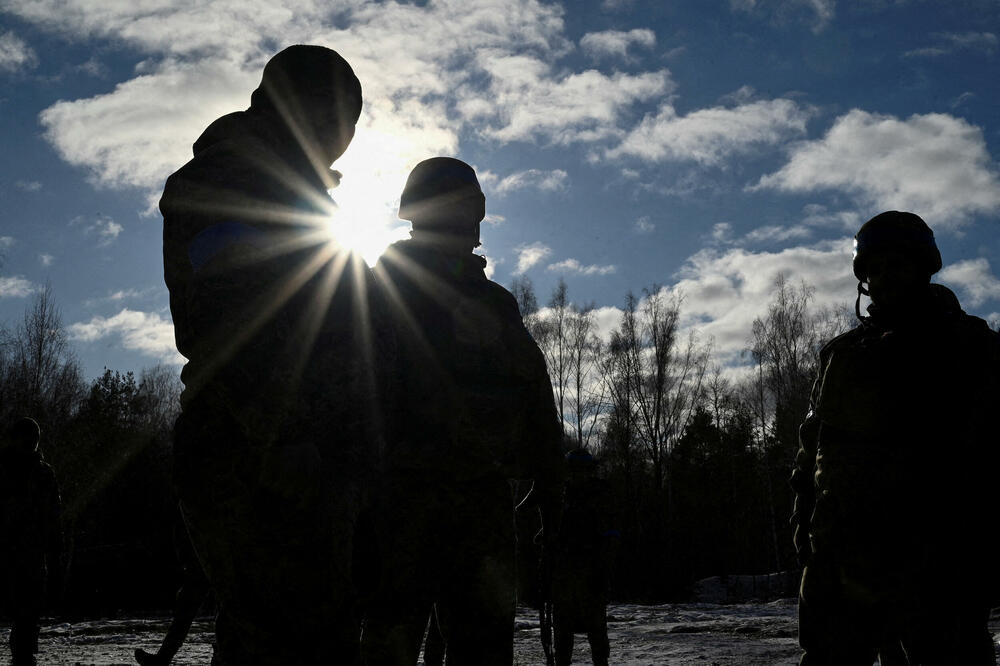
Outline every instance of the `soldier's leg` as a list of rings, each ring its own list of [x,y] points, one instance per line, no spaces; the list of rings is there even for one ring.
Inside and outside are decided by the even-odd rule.
[[[574,635],[572,625],[566,622],[560,622],[554,609],[553,616],[553,647],[556,666],[569,666],[572,662],[572,657],[574,646]]]
[[[849,603],[842,598],[832,568],[815,567],[811,563],[804,571],[799,603],[799,644],[803,651],[799,661],[800,666],[871,666],[877,658],[877,653],[884,635],[886,622],[882,611],[875,607]]]
[[[420,646],[432,607],[435,584],[435,570],[427,563],[436,538],[430,532],[434,523],[435,503],[422,486],[412,487],[395,478],[388,481],[390,489],[380,498],[372,519],[377,546],[373,551],[378,553],[377,584],[367,603],[361,647],[363,665],[368,666],[411,666],[417,662]]]
[[[359,627],[350,574],[350,563],[356,502],[349,491],[309,498],[284,497],[270,492],[259,485],[259,462],[249,445],[238,440],[235,430],[217,422],[200,423],[180,417],[175,435],[187,439],[177,470],[178,492],[193,546],[219,602],[214,663],[220,666],[263,666],[314,663],[357,664]],[[193,445],[207,448],[200,456],[189,453]]]
[[[465,508],[457,507],[455,512],[468,514],[458,521],[457,535],[448,562],[450,571],[444,572],[444,587],[438,606],[441,628],[447,644],[447,665],[452,666],[510,666],[513,662],[514,621],[516,600],[515,596],[513,512],[508,486],[499,484],[496,496],[483,493],[473,500],[466,499]]]
[[[594,666],[608,666],[610,654],[610,646],[607,631],[606,621],[603,626],[593,629],[587,633],[588,639],[591,649],[593,662]]]

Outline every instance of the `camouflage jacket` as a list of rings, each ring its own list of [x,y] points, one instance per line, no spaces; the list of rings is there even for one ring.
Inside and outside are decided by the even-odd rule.
[[[292,442],[324,440],[335,443],[346,468],[351,469],[351,455],[367,458],[380,418],[385,377],[380,360],[391,353],[392,344],[371,271],[358,256],[335,245],[325,232],[327,219],[336,212],[322,179],[290,132],[254,112],[238,112],[217,119],[194,144],[194,158],[168,178],[160,204],[164,220],[164,267],[178,350],[189,360],[181,375],[186,387],[181,401],[186,413],[225,414],[252,445],[268,446],[278,441]]]
[[[941,285],[932,285],[925,311],[906,324],[894,325],[880,318],[876,309],[861,325],[829,342],[821,351],[818,376],[812,389],[809,414],[799,430],[800,447],[791,481],[797,497],[793,516],[796,548],[803,563],[819,552],[861,576],[875,579],[888,573],[904,575],[943,569],[967,571],[978,578],[986,569],[991,479],[998,460],[994,411],[1000,397],[1000,337],[982,320],[964,313],[952,293]]]
[[[561,433],[543,355],[524,326],[514,297],[503,287],[485,278],[485,258],[472,254],[448,254],[409,239],[391,245],[375,267],[376,275],[392,307],[399,348],[399,380],[398,436],[389,448],[390,465],[398,469],[413,468],[459,480],[487,477],[532,478],[552,488],[561,459],[559,448]]]

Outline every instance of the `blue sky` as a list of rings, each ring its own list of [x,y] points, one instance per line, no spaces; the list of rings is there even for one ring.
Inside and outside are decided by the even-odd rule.
[[[488,223],[483,225],[483,247],[495,280],[507,286],[518,273],[531,277],[543,302],[561,275],[575,300],[595,302],[609,327],[625,294],[655,283],[684,292],[686,321],[712,340],[721,359],[737,359],[753,318],[764,310],[777,272],[814,284],[819,305],[853,302],[849,239],[865,219],[887,208],[916,211],[934,228],[946,265],[937,280],[953,287],[968,311],[989,318],[1000,313],[1000,89],[1000,4],[993,0],[733,0],[540,2],[535,0],[453,0],[418,2],[231,0],[211,3],[173,0],[0,0],[0,321],[15,324],[33,292],[49,281],[88,378],[108,367],[133,370],[162,361],[177,363],[162,273],[160,217],[155,207],[164,178],[189,158],[192,141],[217,116],[246,107],[268,57],[288,43],[319,43],[335,48],[351,62],[364,87],[365,105],[356,140],[336,166],[346,177],[334,194],[341,206],[338,226],[374,260],[379,248],[406,231],[394,213],[405,174],[417,161],[435,155],[454,155],[476,166],[487,195]]]

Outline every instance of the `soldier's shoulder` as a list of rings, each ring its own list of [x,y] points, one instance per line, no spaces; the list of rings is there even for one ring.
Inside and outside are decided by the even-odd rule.
[[[837,350],[855,345],[867,336],[869,332],[864,324],[859,324],[853,328],[837,336],[830,340],[821,348],[820,352],[821,358],[825,358]]]
[[[501,285],[491,280],[486,280],[487,286],[491,298],[497,305],[502,307],[504,310],[516,315],[520,319],[521,315],[517,301],[511,292]]]

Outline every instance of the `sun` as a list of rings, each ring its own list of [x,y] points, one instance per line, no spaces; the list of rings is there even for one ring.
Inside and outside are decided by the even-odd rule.
[[[337,205],[327,221],[326,231],[336,243],[359,253],[371,267],[388,246],[395,241],[408,237],[409,224],[397,218],[399,195],[407,173],[405,158],[391,151],[370,131],[359,132],[348,151],[333,167],[344,173],[341,184],[330,192]]]

